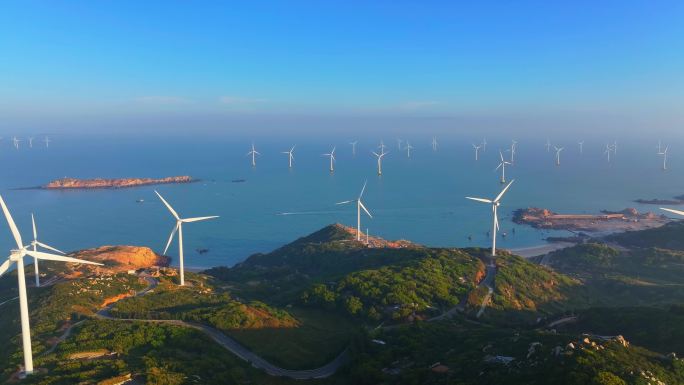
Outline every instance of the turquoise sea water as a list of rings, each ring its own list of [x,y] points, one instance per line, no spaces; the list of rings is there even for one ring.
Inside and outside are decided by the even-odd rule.
[[[225,137],[181,138],[97,138],[55,137],[48,150],[37,139],[32,150],[23,142],[19,150],[12,149],[6,139],[0,143],[0,189],[18,224],[27,244],[30,240],[30,212],[36,215],[40,240],[67,251],[112,244],[146,245],[161,253],[175,221],[152,192],[157,188],[182,216],[220,215],[219,219],[184,226],[186,265],[197,268],[238,263],[252,253],[268,251],[333,222],[355,225],[355,205],[335,206],[335,202],[356,198],[365,180],[369,183],[363,200],[375,218],[362,218],[363,228],[369,227],[371,234],[391,239],[403,238],[433,246],[489,246],[486,233],[491,227],[491,208],[463,198],[467,195],[492,198],[499,192],[498,149],[509,147],[509,141],[491,141],[476,163],[469,138],[441,137],[438,152],[431,151],[430,136],[412,138],[414,151],[410,160],[391,137],[384,138],[388,149],[382,177],[376,175],[376,163],[369,151],[374,150],[381,138],[359,140],[356,157],[352,156],[348,138],[277,140],[273,138],[257,139],[257,167],[252,168],[247,153],[251,141]],[[518,248],[541,244],[550,233],[512,224],[509,219],[513,209],[531,206],[546,207],[559,212],[593,212],[603,209],[618,210],[629,206],[648,211],[657,207],[633,204],[635,198],[667,198],[684,193],[684,158],[671,153],[668,172],[660,171],[661,162],[651,141],[620,143],[614,161],[608,164],[602,154],[605,142],[586,142],[582,156],[576,143],[565,141],[560,167],[555,165],[553,153],[546,153],[543,140],[519,140],[516,164],[507,169],[507,177],[516,179],[500,208],[502,230],[510,235],[498,241],[501,248]],[[199,183],[119,189],[56,191],[17,188],[41,185],[60,177],[159,177],[186,174],[201,179]],[[336,144],[337,161],[335,174],[328,173],[328,160],[320,154],[327,152]],[[9,250],[13,243],[3,219],[0,229],[0,249]],[[296,143],[294,169],[288,169],[286,156],[280,153]],[[176,243],[167,254],[177,257]],[[201,256],[195,249],[210,249]],[[233,179],[246,179],[245,183],[232,183]]]

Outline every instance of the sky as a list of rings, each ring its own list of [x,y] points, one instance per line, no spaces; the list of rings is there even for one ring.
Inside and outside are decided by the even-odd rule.
[[[384,125],[396,124],[399,118],[456,119],[503,123],[513,118],[521,126],[532,119],[547,127],[580,118],[585,126],[610,121],[636,130],[648,128],[681,132],[684,119],[684,2],[678,1],[421,1],[59,1],[6,0],[0,13],[0,130],[74,127],[111,130],[148,124],[174,130],[167,122],[174,121],[219,127],[223,122],[246,120],[257,126],[282,119],[296,125],[297,117],[338,126],[358,117],[386,118]]]

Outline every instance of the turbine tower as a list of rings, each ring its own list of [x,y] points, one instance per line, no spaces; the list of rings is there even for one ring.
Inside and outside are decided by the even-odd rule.
[[[334,171],[334,161],[336,160],[334,155],[336,147],[333,147],[331,152],[330,153],[322,154],[324,156],[328,156],[330,159],[330,172],[333,173]]]
[[[176,220],[176,224],[172,230],[163,253],[165,255],[177,231],[178,233],[179,256],[180,274],[180,285],[184,286],[184,268],[183,245],[183,239],[182,224],[217,218],[219,216],[211,216],[188,218],[180,218],[178,214],[166,200],[155,190],[156,194],[161,200]]]
[[[556,165],[559,166],[560,166],[560,152],[565,148],[561,147],[560,148],[555,146],[554,147],[554,148],[556,152]]]
[[[27,255],[37,259],[55,261],[98,265],[102,264],[74,258],[30,250],[29,251],[28,246],[23,246],[21,235],[2,197],[0,195],[0,204],[18,249],[12,249],[8,258],[0,267],[0,276],[2,276],[9,268],[12,263],[16,264],[17,271],[22,339],[24,362],[24,373],[28,375],[34,373],[30,329],[28,303],[25,276],[24,263],[23,258]]]
[[[350,203],[355,202],[357,203],[357,241],[361,241],[361,209],[372,219],[373,218],[370,212],[365,206],[362,201],[362,197],[364,193],[366,187],[367,181],[365,181],[361,191],[357,199],[353,200],[349,200],[337,203],[335,205],[341,205]]]
[[[609,144],[606,144],[606,148],[604,152],[607,156],[607,162],[611,163],[610,162],[611,158],[610,159],[611,148]]]
[[[49,149],[49,143],[52,141],[48,138],[50,137],[45,136],[44,141],[47,149],[48,147]]]
[[[21,140],[22,139],[18,139],[15,135],[13,138],[13,144],[16,150],[17,149],[18,151],[19,147],[19,143]]]
[[[33,235],[33,239],[30,244],[34,252],[37,252],[39,246],[42,248],[59,253],[64,255],[65,253],[57,249],[46,244],[39,242],[37,236],[37,229],[33,212],[31,215]],[[36,287],[40,287],[40,280],[38,258],[34,258],[34,267],[35,281]]]
[[[402,144],[403,140],[399,138],[396,139],[397,143],[397,149],[400,150],[402,149]]]
[[[551,143],[549,138],[548,140],[547,138],[547,141],[545,145],[547,152],[550,152]]]
[[[438,145],[438,144],[437,140],[435,136],[433,136],[432,141],[432,147],[433,151],[437,151]]]
[[[371,153],[377,157],[377,161],[378,175],[382,175],[382,159],[385,155],[389,153],[382,152],[379,154],[375,152],[373,152]]]
[[[32,137],[28,137],[29,144],[29,148],[32,148],[32,143],[34,138]]]
[[[584,141],[580,141],[578,142],[579,148],[580,155],[581,154],[583,154],[583,147]]]
[[[511,156],[510,160],[511,164],[515,162],[515,156],[517,148],[517,141],[513,140],[512,139],[510,150]]]
[[[501,163],[499,164],[495,170],[495,171],[501,168],[502,172],[500,182],[503,183],[501,184],[506,183],[505,176],[505,169],[506,165],[510,165],[513,163],[505,161],[503,155],[501,151],[500,150],[500,155]]]
[[[251,150],[247,153],[247,157],[251,155],[251,162],[253,167],[257,166],[255,161],[256,155],[261,155],[260,153],[255,150],[255,146],[253,142],[251,148]]]
[[[483,138],[482,144],[482,148],[483,152],[486,152],[487,141],[486,138]]]
[[[284,151],[281,153],[289,155],[288,156],[288,160],[289,168],[292,168],[292,162],[294,158],[293,155],[293,151],[296,145],[293,145],[289,151]]]
[[[495,199],[491,200],[482,198],[466,197],[468,199],[478,201],[484,203],[491,204],[493,213],[492,245],[491,256],[494,257],[496,256],[496,234],[499,229],[499,226],[497,210],[500,205],[500,201],[505,193],[509,188],[514,181],[515,180],[511,180],[504,188]]]
[[[481,147],[482,146],[477,146],[474,144],[472,144],[473,148],[475,151],[475,160],[478,161],[479,157],[479,150]]]

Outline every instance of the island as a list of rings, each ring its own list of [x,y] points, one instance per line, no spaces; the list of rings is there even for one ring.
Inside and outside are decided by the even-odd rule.
[[[651,199],[636,199],[634,202],[642,204],[663,205],[679,205],[684,204],[684,195],[674,196],[672,199],[657,199],[659,198]]]
[[[513,215],[513,222],[520,224],[525,224],[536,228],[543,229],[595,232],[609,232],[641,230],[659,227],[671,221],[666,217],[649,212],[640,213],[632,207],[621,211],[603,211],[599,214],[559,214],[547,209],[532,207],[525,209],[517,209]]]
[[[158,179],[152,178],[130,178],[108,179],[101,178],[89,179],[63,178],[52,181],[40,188],[44,189],[85,189],[108,188],[123,188],[157,184],[189,183],[197,181],[189,176],[173,176]]]

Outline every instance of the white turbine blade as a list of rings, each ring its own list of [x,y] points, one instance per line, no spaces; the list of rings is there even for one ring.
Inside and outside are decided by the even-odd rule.
[[[498,216],[496,211],[494,211],[494,221],[496,228],[497,231],[501,230],[500,229],[499,225]]]
[[[0,266],[0,276],[2,276],[8,269],[11,263],[11,261],[12,260],[8,259],[1,265]]]
[[[684,216],[684,211],[677,210],[666,208],[659,208],[662,210],[679,215]]]
[[[370,218],[373,218],[370,212],[369,211],[361,201],[359,199],[359,204],[360,206],[366,213]]]
[[[212,219],[220,217],[218,216],[205,216],[203,217],[198,217],[182,219],[181,221],[184,223],[188,223],[195,222]]]
[[[16,243],[19,249],[23,248],[23,242],[21,236],[11,215],[3,199],[0,195],[0,204],[1,206],[7,221]]]
[[[508,185],[504,188],[494,200],[494,202],[498,202],[503,196],[505,193],[509,188],[514,181],[515,180],[511,180]]]
[[[63,254],[67,254],[66,253],[60,250],[43,243],[36,241],[36,244],[42,247],[43,248],[53,251]]]
[[[466,197],[464,198],[468,199],[481,202],[490,204],[493,203],[491,200],[480,198],[470,197]]]
[[[155,192],[168,209],[177,220],[181,219],[179,217],[179,216],[169,203],[155,190]]]
[[[353,200],[346,200],[348,201],[344,201],[336,203],[336,205],[340,205],[347,204],[355,201]]]
[[[253,152],[257,155],[261,155],[260,152],[256,151]]]
[[[377,157],[381,156],[380,155],[373,151],[370,152]]]
[[[76,263],[95,265],[101,266],[104,264],[75,258],[72,257],[62,256],[41,252],[36,252],[28,250],[24,251],[28,255],[41,260],[45,260]]]
[[[495,172],[496,171],[502,167],[503,163],[501,163],[495,168]]]
[[[359,200],[362,197],[365,191],[366,186],[367,184],[367,180],[366,180],[359,195]]]
[[[34,217],[33,213],[31,214],[32,224],[33,234],[34,240],[37,240],[37,231]]]
[[[504,162],[504,158],[502,153],[500,150],[500,158],[502,162]]]
[[[179,223],[177,223],[172,230],[172,232],[171,232],[165,248],[163,254],[163,255],[167,255],[166,254],[175,234],[178,230],[179,226]]]

